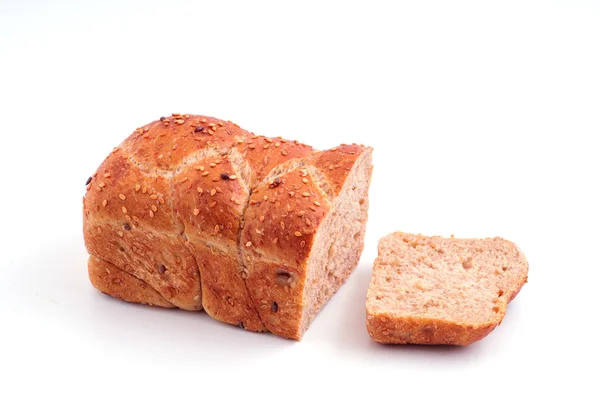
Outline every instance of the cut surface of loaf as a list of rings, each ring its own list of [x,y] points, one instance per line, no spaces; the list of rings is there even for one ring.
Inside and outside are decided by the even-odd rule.
[[[475,239],[461,239],[425,236],[396,232],[381,239],[378,246],[378,256],[375,262],[366,302],[368,332],[376,342],[391,344],[468,345],[485,337],[501,323],[508,304],[518,293],[527,280],[528,264],[524,255],[515,244],[501,238]]]
[[[353,144],[320,152],[296,141],[258,136],[242,129],[234,123],[204,116],[174,114],[137,129],[106,158],[88,183],[83,207],[85,244],[90,256],[88,267],[91,283],[104,293],[128,301],[189,310],[204,310],[213,318],[254,331],[269,331],[284,337],[299,339],[318,312],[354,269],[362,252],[368,205],[368,191],[371,173],[371,148]]]

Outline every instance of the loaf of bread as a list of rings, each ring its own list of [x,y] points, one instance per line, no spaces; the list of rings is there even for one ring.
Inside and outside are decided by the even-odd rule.
[[[294,141],[257,136],[232,123],[205,116],[174,114],[137,129],[107,157],[87,184],[83,205],[85,245],[90,255],[88,267],[91,282],[100,291],[123,300],[165,307],[176,307],[187,310],[204,310],[213,318],[254,331],[269,331],[280,336],[299,340],[315,316],[353,271],[362,253],[368,206],[368,192],[371,174],[371,148],[353,144],[320,151]]]
[[[524,255],[515,244],[500,238],[488,239],[460,239],[422,236],[397,232],[381,239],[378,248],[379,253],[375,263],[366,301],[367,323],[368,332],[375,341],[388,344],[467,345],[479,340],[486,336],[499,325],[504,317],[508,303],[516,296],[527,280],[528,264]]]

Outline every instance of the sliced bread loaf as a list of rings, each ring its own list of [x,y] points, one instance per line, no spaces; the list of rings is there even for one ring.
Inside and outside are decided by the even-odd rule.
[[[501,322],[505,314],[507,305],[517,294],[527,280],[528,264],[524,255],[515,244],[500,238],[486,239],[461,239],[423,236],[396,232],[381,239],[378,246],[378,256],[375,262],[366,302],[368,332],[376,342],[389,344],[468,345],[485,337]]]

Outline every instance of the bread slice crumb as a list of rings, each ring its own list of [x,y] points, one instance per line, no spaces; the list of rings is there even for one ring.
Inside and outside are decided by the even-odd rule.
[[[379,254],[375,262],[366,302],[368,332],[376,342],[388,344],[467,345],[484,338],[500,324],[505,314],[507,305],[518,293],[527,280],[528,264],[523,252],[513,243],[501,238],[473,239],[460,239],[418,235],[396,232],[381,239],[378,246]]]

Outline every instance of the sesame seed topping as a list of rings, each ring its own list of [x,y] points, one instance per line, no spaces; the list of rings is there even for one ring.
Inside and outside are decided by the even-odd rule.
[[[285,224],[282,220],[280,223],[281,229],[285,229]]]
[[[269,148],[270,145],[268,144],[264,144],[266,145],[263,145],[264,150],[265,149]]]
[[[257,147],[253,144],[252,144],[250,145],[249,146],[250,149],[254,149]]]
[[[163,203],[164,205],[165,201],[163,197],[159,197],[158,200],[162,205]]]
[[[126,200],[126,196],[123,194],[119,194],[119,198],[122,200]]]
[[[305,246],[305,241],[301,241],[300,246],[303,247]]]
[[[320,205],[321,204],[317,201],[314,201],[314,204],[319,207]]]
[[[273,240],[273,244],[277,244],[278,240],[278,237],[275,237]]]
[[[97,228],[97,232],[100,233],[102,232],[102,229],[99,225]]]
[[[105,207],[106,207],[108,202],[107,202],[106,198],[104,201],[103,199],[102,206]]]
[[[215,233],[218,233],[219,231],[219,225],[217,225],[219,224],[215,225],[214,229]]]
[[[203,189],[201,187],[197,187],[197,191],[202,194],[203,193]]]
[[[196,216],[198,216],[200,212],[200,210],[196,208],[193,209],[193,214]]]
[[[176,123],[180,125],[184,123],[186,121],[182,119],[176,119],[175,122]]]
[[[278,147],[282,144],[280,142],[276,142],[274,145],[276,147]]]
[[[211,127],[213,127],[217,125],[214,123],[209,123],[208,126]]]
[[[221,188],[219,187],[217,187],[216,190],[218,193],[222,193],[223,192]]]
[[[295,231],[295,236],[300,237],[302,236],[302,233],[299,231]]]
[[[204,171],[204,166],[195,166],[196,171],[197,170]]]
[[[143,187],[142,192],[144,194],[148,193],[147,192],[147,188],[145,187]]]
[[[304,183],[308,183],[308,179],[304,178],[302,178],[302,182]]]
[[[274,188],[278,187],[281,183],[282,182],[280,178],[278,177],[277,177],[273,180],[274,181],[270,183],[269,188]],[[266,201],[266,198],[265,199]]]
[[[180,183],[183,183],[187,181],[188,179],[188,177],[184,177],[181,181]]]
[[[205,123],[208,121],[204,118],[200,120],[200,122]]]
[[[153,218],[154,216],[154,211],[150,210],[149,213],[150,217]]]
[[[304,177],[308,174],[307,170],[306,169],[302,169],[301,172],[302,172],[301,176]]]
[[[206,176],[210,173],[208,171],[204,171],[202,174],[202,176]]]
[[[295,194],[295,192],[293,191],[291,192],[289,192],[290,197],[293,197]]]
[[[252,246],[252,242],[250,241],[249,240],[246,244],[246,247],[248,247]]]
[[[311,223],[310,219],[307,218],[305,221],[305,222],[307,226],[311,226],[312,223]]]
[[[265,218],[262,214],[259,219],[260,222],[263,222]]]
[[[108,173],[104,173],[103,176],[105,178],[110,178],[111,174],[112,173],[106,172]]]
[[[177,117],[178,117],[182,114],[178,113],[172,113],[172,116]]]
[[[282,149],[281,152],[281,153],[283,156],[287,156],[288,153],[286,153],[288,152]]]
[[[264,197],[263,195],[263,199],[265,202],[268,198],[268,197],[266,194]]]
[[[126,214],[127,212],[126,206],[125,208],[123,205],[122,210],[122,212]]]
[[[210,193],[211,196],[214,196],[216,193],[216,189],[212,189]]]
[[[138,192],[141,188],[140,184],[136,184],[135,187],[135,191]]]
[[[154,205],[151,206],[152,211],[156,212],[158,210],[156,206]]]
[[[304,197],[309,197],[310,195],[310,193],[308,192],[303,192],[302,195]]]
[[[198,295],[197,295],[193,297],[194,301],[199,301],[200,300],[200,296]]]
[[[267,137],[266,139],[265,137],[265,141],[269,143],[271,143],[274,141],[272,139]]]
[[[316,208],[313,206],[309,206],[309,207],[312,211],[316,212]]]
[[[224,123],[221,121],[220,122],[219,120],[218,125],[222,127],[224,126]]]
[[[98,184],[100,188],[103,188],[107,185],[103,182],[101,182]]]
[[[242,204],[241,203],[240,201],[236,199],[235,201],[234,199],[234,203],[238,205]]]
[[[153,194],[149,197],[152,199],[155,200],[159,197],[157,195]]]
[[[209,205],[210,208],[215,207],[216,203],[217,202],[211,202]]]
[[[237,179],[237,176],[235,175],[230,175],[229,178],[230,180],[234,180]]]
[[[123,237],[124,235],[125,234],[121,231],[119,231],[117,232],[120,237]]]

